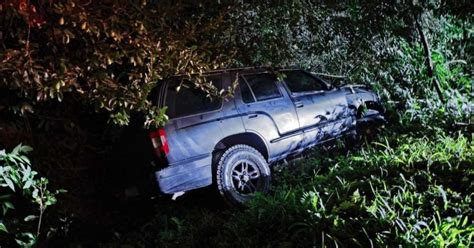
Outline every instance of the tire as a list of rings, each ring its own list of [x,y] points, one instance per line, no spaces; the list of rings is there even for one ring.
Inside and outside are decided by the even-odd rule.
[[[381,127],[380,123],[374,122],[365,122],[367,123],[362,123],[357,125],[357,134],[359,138],[359,139],[363,139],[365,137],[371,139],[375,137],[380,131],[380,127]],[[367,113],[360,111],[357,115],[357,119],[365,118],[366,114]],[[367,110],[372,112],[372,114],[376,113],[382,115],[383,115],[382,112],[376,109],[368,108],[370,109]]]
[[[240,144],[231,147],[224,152],[217,163],[216,178],[217,187],[220,194],[227,202],[234,206],[240,206],[247,201],[253,198],[256,192],[267,193],[269,188],[271,179],[271,173],[268,164],[260,152],[259,152],[254,148],[247,145]]]

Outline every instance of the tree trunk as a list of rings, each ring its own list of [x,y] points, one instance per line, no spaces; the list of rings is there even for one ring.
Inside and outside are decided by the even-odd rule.
[[[430,46],[421,26],[418,19],[419,15],[415,15],[414,17],[417,30],[420,36],[420,39],[423,46],[425,57],[425,62],[426,64],[428,77],[432,79],[432,83],[440,99],[443,103],[445,102],[441,88],[439,82],[434,74],[433,62],[432,62]]]

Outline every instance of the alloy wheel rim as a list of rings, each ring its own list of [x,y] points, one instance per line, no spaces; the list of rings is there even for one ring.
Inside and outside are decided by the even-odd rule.
[[[261,174],[256,164],[250,161],[246,160],[236,162],[233,167],[231,172],[232,182],[234,189],[240,194],[245,195],[252,194],[256,192]]]

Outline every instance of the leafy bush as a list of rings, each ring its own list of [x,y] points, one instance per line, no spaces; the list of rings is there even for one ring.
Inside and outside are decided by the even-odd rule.
[[[442,135],[434,139],[402,137],[367,146],[349,156],[320,154],[302,166],[309,170],[316,170],[311,178],[301,177],[300,170],[294,171],[288,170],[281,180],[300,178],[300,184],[285,184],[277,188],[270,197],[260,197],[249,205],[249,209],[240,214],[236,214],[225,226],[230,239],[235,239],[238,244],[256,246],[272,243],[281,245],[287,242],[307,247],[328,244],[343,246],[393,246],[398,245],[445,246],[470,247],[472,243],[473,219],[474,215],[470,209],[474,190],[469,178],[473,177],[472,164],[474,157],[474,148],[468,139],[461,136],[454,138]]]
[[[163,124],[166,119],[164,111],[152,106],[147,96],[160,79],[178,73],[190,75],[218,67],[228,60],[225,51],[232,53],[217,42],[212,42],[215,35],[227,29],[225,11],[211,11],[215,8],[225,10],[224,6],[211,4],[191,3],[164,4],[151,1],[93,1],[65,0],[46,3],[41,1],[7,0],[0,3],[0,89],[6,89],[24,103],[21,112],[27,113],[41,107],[41,102],[63,102],[67,98],[106,112],[114,123],[121,125],[128,124],[130,112],[139,111],[147,115],[148,124],[155,125]],[[217,89],[211,85],[203,82],[197,82],[195,86],[209,93],[218,94]],[[14,108],[10,101],[5,107]]]
[[[30,161],[26,154],[33,148],[19,144],[11,153],[6,153],[5,150],[0,150],[0,202],[2,209],[2,213],[0,223],[0,230],[2,234],[0,241],[8,242],[9,238],[14,238],[17,244],[23,247],[30,247],[37,243],[41,230],[43,215],[46,209],[57,202],[56,196],[63,190],[51,191],[48,188],[48,180],[43,177],[38,177],[36,171],[32,170]],[[34,231],[33,224],[36,220],[36,228]],[[30,209],[29,203],[34,204]],[[19,210],[13,212],[16,208]]]

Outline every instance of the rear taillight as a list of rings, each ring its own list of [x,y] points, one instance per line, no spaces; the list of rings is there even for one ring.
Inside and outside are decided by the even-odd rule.
[[[165,129],[161,128],[149,134],[149,135],[153,145],[156,155],[160,157],[164,154],[166,156],[169,152],[169,147],[167,139]]]

